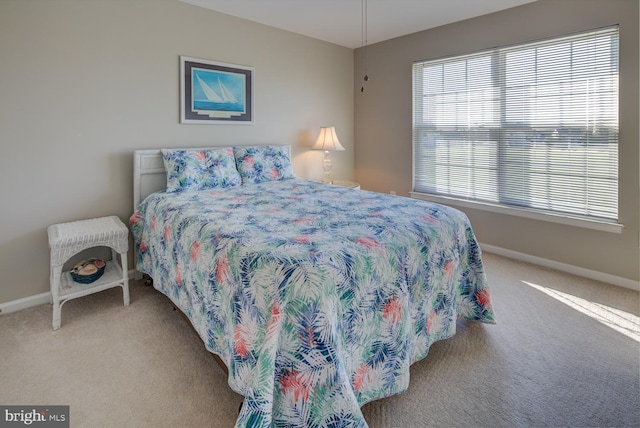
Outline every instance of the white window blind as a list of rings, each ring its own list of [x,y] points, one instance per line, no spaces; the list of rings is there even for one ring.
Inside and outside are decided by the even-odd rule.
[[[618,221],[618,27],[613,27],[550,40],[495,49],[463,56],[413,63],[413,112],[414,191],[500,205],[608,221]]]

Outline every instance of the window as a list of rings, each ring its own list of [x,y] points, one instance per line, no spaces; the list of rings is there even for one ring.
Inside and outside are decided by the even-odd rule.
[[[413,135],[414,191],[499,206],[614,223],[618,221],[618,27],[613,27],[570,36],[449,58],[417,62],[413,66]]]

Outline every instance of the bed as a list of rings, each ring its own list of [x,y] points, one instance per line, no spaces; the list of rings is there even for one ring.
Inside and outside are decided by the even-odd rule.
[[[166,295],[185,314],[209,351],[217,355],[228,368],[228,386],[245,397],[236,426],[346,426],[367,427],[359,407],[368,402],[404,392],[409,384],[409,365],[426,357],[432,343],[455,335],[457,319],[494,323],[494,314],[479,247],[467,217],[460,211],[441,205],[408,198],[346,188],[294,177],[290,161],[290,147],[269,145],[195,149],[141,150],[134,153],[134,212],[129,221],[134,239],[136,270],[151,276],[155,288]]]

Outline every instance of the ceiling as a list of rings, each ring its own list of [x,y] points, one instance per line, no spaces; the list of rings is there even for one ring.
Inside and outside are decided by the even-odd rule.
[[[363,16],[364,2],[366,2],[367,20],[366,43],[371,44],[427,29],[529,3],[537,0],[180,0],[180,1],[296,33],[350,48],[356,48],[364,45]]]

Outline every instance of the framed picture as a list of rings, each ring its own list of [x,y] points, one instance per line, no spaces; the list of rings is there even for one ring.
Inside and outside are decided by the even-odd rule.
[[[181,123],[216,124],[254,124],[253,94],[254,68],[181,56],[180,57],[180,66],[181,110],[180,119]]]

